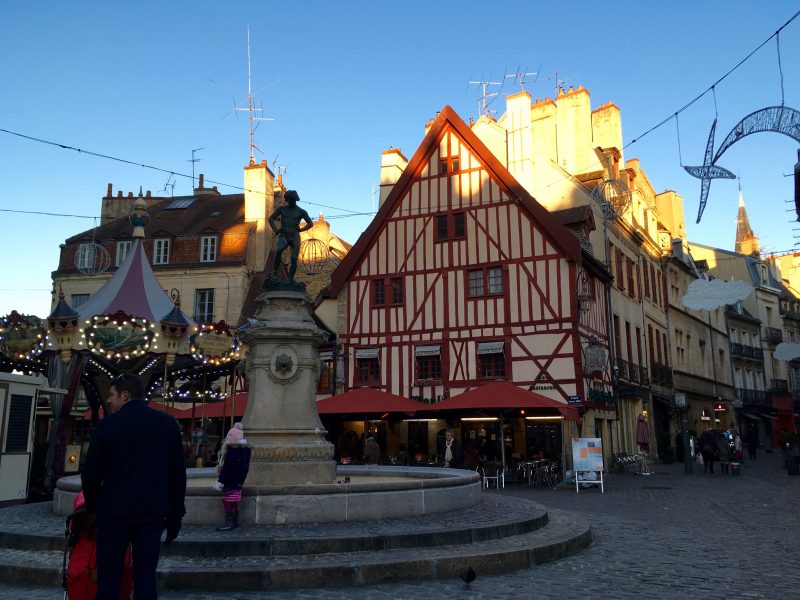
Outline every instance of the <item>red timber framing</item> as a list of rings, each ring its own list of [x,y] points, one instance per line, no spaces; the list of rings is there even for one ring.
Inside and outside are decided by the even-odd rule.
[[[378,352],[380,379],[374,386],[399,395],[434,400],[452,395],[487,382],[481,378],[481,356],[485,357],[484,372],[505,372],[505,380],[561,401],[585,393],[582,346],[594,335],[606,346],[604,283],[610,278],[601,264],[582,251],[578,239],[523,188],[450,107],[443,108],[367,230],[332,275],[331,292],[340,301],[339,341],[348,359],[345,376],[347,390],[360,384],[356,380],[356,355]],[[388,281],[402,277],[403,304],[374,303],[375,280]],[[579,267],[588,274],[594,299],[588,311],[579,311],[576,290]],[[441,379],[418,379],[418,357],[434,355],[438,347]]]

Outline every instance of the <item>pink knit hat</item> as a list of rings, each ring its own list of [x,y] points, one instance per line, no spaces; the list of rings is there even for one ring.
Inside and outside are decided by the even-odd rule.
[[[227,445],[239,444],[243,436],[243,430],[241,422],[237,422],[227,433],[225,441]]]

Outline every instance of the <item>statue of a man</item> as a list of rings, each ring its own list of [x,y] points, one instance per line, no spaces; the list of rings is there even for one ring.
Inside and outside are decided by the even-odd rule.
[[[278,236],[276,252],[271,277],[275,278],[283,254],[287,246],[291,246],[291,264],[288,275],[288,280],[293,280],[296,271],[300,245],[300,232],[305,231],[313,227],[313,222],[307,212],[296,205],[299,200],[299,194],[293,190],[287,190],[284,195],[286,204],[276,208],[268,220],[271,227]],[[280,229],[276,225],[276,220],[280,219]],[[305,221],[305,225],[300,226],[300,221]]]

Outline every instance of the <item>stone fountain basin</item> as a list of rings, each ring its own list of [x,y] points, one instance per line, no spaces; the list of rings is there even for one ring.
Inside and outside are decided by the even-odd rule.
[[[284,485],[278,484],[255,486],[245,485],[240,510],[240,523],[273,524],[314,523],[377,520],[388,518],[413,517],[475,506],[481,500],[481,484],[479,474],[473,471],[427,467],[355,465],[337,465],[335,482],[323,484],[318,483]],[[183,522],[191,524],[219,524],[223,514],[221,494],[211,488],[217,477],[216,468],[188,468],[187,473],[186,515]],[[74,475],[59,479],[57,483],[52,506],[53,513],[67,516],[71,511],[75,497],[80,489],[80,475]],[[350,477],[350,483],[344,483],[345,477]]]

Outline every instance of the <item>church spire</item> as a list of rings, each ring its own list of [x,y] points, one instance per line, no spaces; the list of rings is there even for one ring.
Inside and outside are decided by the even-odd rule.
[[[741,187],[741,180],[739,177],[739,195],[737,221],[737,227],[735,245],[735,252],[746,255],[755,256],[760,256],[759,240],[750,226],[743,199]]]

